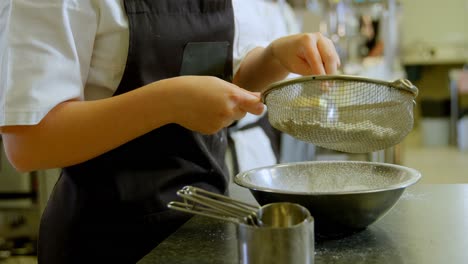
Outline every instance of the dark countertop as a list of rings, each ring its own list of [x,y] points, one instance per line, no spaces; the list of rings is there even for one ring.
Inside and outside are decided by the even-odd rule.
[[[363,231],[341,239],[316,242],[315,257],[315,263],[390,263],[394,264],[405,263],[438,263],[454,264],[459,263],[468,263],[468,184],[435,185],[421,184],[416,184],[405,191],[396,205],[381,219]],[[201,264],[218,263],[232,264],[238,263],[237,254],[236,228],[233,224],[215,220],[201,216],[194,216],[190,221],[139,261],[138,264],[162,263],[172,264],[197,263]]]

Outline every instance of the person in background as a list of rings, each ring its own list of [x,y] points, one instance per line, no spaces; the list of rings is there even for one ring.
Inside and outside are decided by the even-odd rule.
[[[229,129],[233,144],[233,150],[235,156],[233,173],[236,173],[259,167],[271,165],[281,162],[289,162],[311,160],[315,157],[315,146],[305,142],[297,140],[287,134],[281,133],[269,125],[267,114],[265,110],[263,115],[258,116],[247,113],[246,116]],[[234,47],[234,58],[242,58],[244,54],[255,47],[267,47],[270,42],[278,38],[293,34],[297,34],[301,32],[298,20],[291,6],[284,0],[255,0],[249,1],[233,0],[236,17],[236,33],[238,41]],[[292,78],[300,76],[291,72],[286,78]]]
[[[250,113],[261,114],[264,108],[258,93],[272,82],[281,80],[291,72],[304,75],[334,73],[339,65],[339,59],[331,40],[317,33],[291,35],[274,40],[265,47],[254,47],[247,52],[238,65],[233,65],[235,14],[230,0],[140,0],[113,0],[107,1],[85,0],[0,1],[0,130],[8,158],[18,171],[31,171],[52,168],[64,168],[42,216],[39,234],[39,264],[88,263],[135,263],[186,221],[190,215],[167,210],[167,202],[177,199],[176,191],[188,184],[219,193],[226,193],[229,179],[224,161],[226,146],[226,127]]]
[[[463,70],[461,73],[457,83],[458,89],[461,94],[468,94],[468,64],[466,64],[465,66],[464,64]]]
[[[361,35],[365,37],[365,42],[363,46],[363,50],[361,52],[364,57],[368,56],[371,57],[382,56],[384,50],[384,46],[383,42],[380,38],[379,26],[380,22],[379,20],[374,20],[371,16],[367,15],[362,15],[360,18],[360,29]]]

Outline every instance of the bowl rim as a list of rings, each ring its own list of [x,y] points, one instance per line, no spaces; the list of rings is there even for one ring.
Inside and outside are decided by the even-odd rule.
[[[305,161],[301,162],[297,162],[283,163],[260,167],[241,172],[236,175],[233,180],[239,186],[247,188],[251,190],[258,191],[281,194],[298,195],[318,195],[322,196],[327,195],[343,195],[352,194],[373,193],[406,188],[418,182],[422,176],[418,170],[400,165],[379,162],[361,161]],[[255,185],[242,181],[248,174],[262,170],[295,165],[314,164],[325,164],[327,163],[350,164],[363,164],[377,166],[391,167],[408,172],[409,179],[397,184],[393,184],[383,188],[376,188],[364,190],[348,190],[344,191],[322,192],[312,191],[314,192],[303,192],[305,191],[295,192],[291,190],[287,191],[271,188],[267,188]]]

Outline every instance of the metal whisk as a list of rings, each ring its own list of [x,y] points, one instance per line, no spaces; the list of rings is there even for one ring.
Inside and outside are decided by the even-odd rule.
[[[217,219],[228,221],[237,224],[241,223],[256,226],[260,226],[261,224],[257,218],[257,213],[260,207],[229,198],[229,197],[206,191],[202,189],[190,186],[187,186],[177,192],[178,197],[183,198],[183,202],[179,202],[173,201],[168,204],[168,208],[193,214],[201,215]]]

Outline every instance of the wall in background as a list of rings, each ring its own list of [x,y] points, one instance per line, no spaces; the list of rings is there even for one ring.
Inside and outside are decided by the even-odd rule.
[[[449,63],[462,63],[468,61],[468,0],[450,0],[446,1],[434,0],[400,0],[402,7],[402,16],[401,39],[403,60],[408,62]]]

